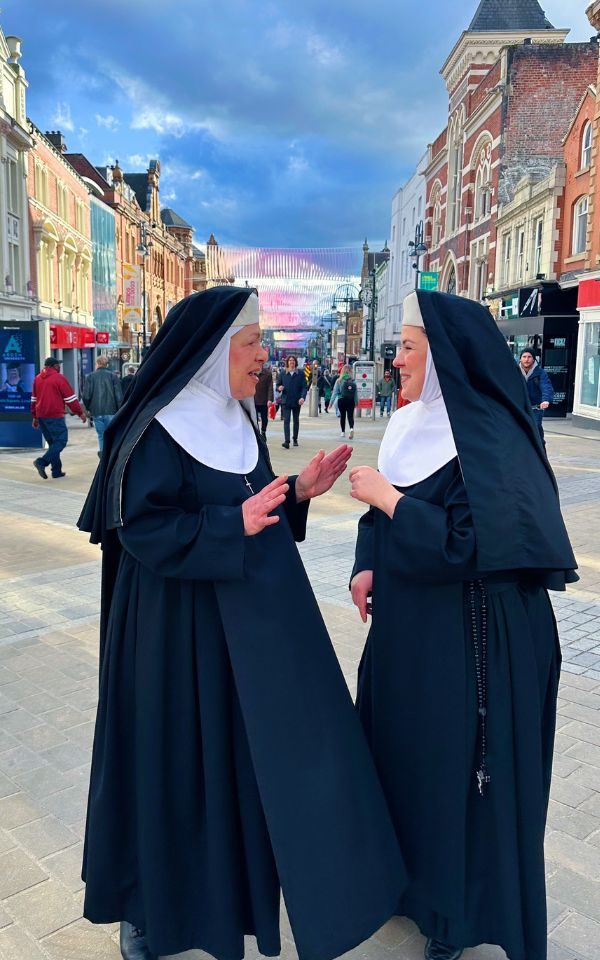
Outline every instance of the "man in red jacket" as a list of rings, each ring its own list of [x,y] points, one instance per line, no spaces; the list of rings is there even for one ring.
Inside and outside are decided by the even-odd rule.
[[[60,361],[53,357],[48,357],[44,363],[44,369],[34,379],[31,401],[31,411],[34,428],[39,427],[48,445],[47,453],[33,461],[34,466],[41,477],[47,479],[46,467],[50,466],[53,479],[66,476],[62,469],[60,454],[68,442],[68,432],[64,417],[65,405],[85,423],[86,417],[69,382],[60,372]]]

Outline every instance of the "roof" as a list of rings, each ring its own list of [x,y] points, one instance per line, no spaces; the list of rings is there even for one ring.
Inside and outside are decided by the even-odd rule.
[[[537,30],[554,29],[553,25],[548,21],[542,8],[537,0],[480,0],[479,6],[469,27],[468,32],[480,32]]]
[[[147,173],[123,173],[124,179],[133,190],[135,194],[140,207],[142,211],[149,211],[150,207],[151,188],[150,187]]]
[[[160,213],[161,219],[164,225],[168,227],[172,227],[188,229],[193,229],[191,225],[188,223],[171,208],[163,208]]]

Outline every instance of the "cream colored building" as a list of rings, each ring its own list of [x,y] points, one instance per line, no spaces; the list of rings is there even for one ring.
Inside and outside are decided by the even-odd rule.
[[[559,237],[560,201],[565,185],[565,165],[560,161],[547,177],[537,182],[526,176],[518,183],[511,202],[499,205],[497,223],[497,238],[495,254],[495,289],[503,291],[535,285],[536,279],[556,280],[557,276],[558,257],[557,244]],[[472,243],[471,259],[474,264],[477,260],[476,251]],[[494,297],[489,285],[485,293]]]
[[[0,236],[0,318],[1,322],[20,321],[31,321],[33,304],[28,245],[27,158],[32,142],[27,128],[26,109],[26,97],[27,83],[24,70],[19,63],[21,55],[21,40],[15,37],[5,37],[0,28],[0,217],[2,225]]]

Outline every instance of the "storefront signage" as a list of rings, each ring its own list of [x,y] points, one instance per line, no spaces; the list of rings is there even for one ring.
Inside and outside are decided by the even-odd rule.
[[[124,263],[123,266],[123,321],[130,325],[142,322],[141,288],[140,290],[140,266]]]
[[[439,272],[421,272],[419,285],[420,289],[432,291],[438,290],[439,284]]]
[[[108,344],[110,341],[110,335],[108,331],[96,331],[96,343],[101,344]]]
[[[578,291],[578,300],[577,305],[578,309],[600,306],[600,279],[587,279],[580,281]]]
[[[50,324],[50,344],[52,349],[82,349],[88,347],[93,347],[95,342],[95,332],[93,328],[74,325]]]
[[[375,407],[375,364],[371,361],[357,361],[353,368],[354,378],[357,388],[358,399],[357,406],[359,410],[367,410],[373,412]]]

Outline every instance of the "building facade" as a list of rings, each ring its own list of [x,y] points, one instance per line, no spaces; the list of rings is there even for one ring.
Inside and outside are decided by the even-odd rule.
[[[534,275],[534,267],[545,257],[545,269],[535,273],[555,274],[557,224],[560,212],[556,204],[562,190],[563,139],[584,91],[595,77],[597,54],[595,43],[564,44],[568,31],[553,28],[536,0],[525,5],[515,0],[498,5],[494,0],[482,0],[468,30],[461,35],[441,71],[448,87],[448,125],[429,147],[426,172],[427,193],[426,242],[429,248],[427,267],[440,273],[440,289],[480,299],[492,297],[499,313],[514,303],[516,290]]]
[[[92,366],[95,344],[92,298],[92,255],[90,209],[90,189],[65,158],[62,151],[30,122],[33,147],[29,154],[29,189],[30,247],[32,290],[35,297],[35,315],[38,321],[43,355],[51,351],[63,362],[63,372],[78,393],[84,377]]]
[[[387,307],[384,317],[379,310],[378,322],[376,326],[376,341],[379,352],[383,343],[390,343],[397,339],[402,322],[402,305],[405,298],[415,287],[415,273],[409,253],[409,241],[414,241],[416,227],[425,218],[426,198],[426,182],[424,174],[427,166],[427,154],[420,159],[413,176],[394,194],[392,202],[389,269],[387,273]]]

